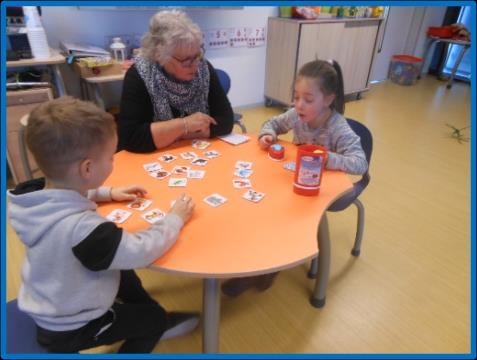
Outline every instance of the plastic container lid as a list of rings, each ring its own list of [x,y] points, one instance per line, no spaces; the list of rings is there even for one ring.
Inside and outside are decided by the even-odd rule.
[[[408,55],[395,55],[391,57],[393,61],[400,61],[412,63],[418,63],[423,61],[423,59],[421,58]]]

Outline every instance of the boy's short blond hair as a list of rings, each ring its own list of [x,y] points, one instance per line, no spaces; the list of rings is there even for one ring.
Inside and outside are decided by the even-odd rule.
[[[79,100],[69,96],[65,96],[42,104],[37,107],[31,112],[26,129],[26,143],[41,170],[50,179],[63,179],[69,166],[76,162],[88,157],[89,153],[97,147],[104,144],[116,134],[116,125],[112,115],[102,110],[92,103]]]

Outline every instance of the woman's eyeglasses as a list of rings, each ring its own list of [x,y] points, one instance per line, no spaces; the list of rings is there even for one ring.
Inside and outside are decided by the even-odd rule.
[[[182,67],[188,68],[198,63],[204,59],[205,51],[206,50],[202,47],[200,51],[197,55],[183,59],[180,59],[174,56],[171,57],[180,63]]]

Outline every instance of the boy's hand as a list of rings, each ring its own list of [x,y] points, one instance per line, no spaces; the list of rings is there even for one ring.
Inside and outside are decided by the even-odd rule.
[[[170,213],[172,213],[177,215],[182,218],[183,222],[186,223],[190,218],[194,209],[195,205],[191,198],[190,197],[185,195],[186,194],[182,194],[179,198],[175,200],[175,202],[170,211]]]
[[[139,197],[144,197],[147,192],[146,189],[141,186],[135,185],[131,185],[133,186],[120,187],[116,187],[111,189],[111,199],[114,201],[132,201]]]
[[[274,141],[273,136],[269,135],[265,135],[261,137],[260,136],[259,143],[260,148],[264,149],[264,150],[269,148],[269,147]]]

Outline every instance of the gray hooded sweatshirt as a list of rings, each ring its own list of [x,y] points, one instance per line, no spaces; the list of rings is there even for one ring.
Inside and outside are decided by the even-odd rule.
[[[102,188],[89,192],[87,198],[73,190],[44,189],[44,179],[37,179],[21,184],[14,190],[8,192],[9,204],[9,215],[11,224],[26,247],[26,255],[22,269],[22,283],[18,298],[19,308],[29,314],[41,328],[56,331],[66,331],[76,329],[101,316],[112,306],[118,291],[120,278],[120,270],[133,269],[147,266],[166,252],[174,244],[183,225],[182,219],[174,214],[169,214],[162,220],[153,225],[149,229],[132,234],[123,230],[97,213],[95,201],[111,200],[109,196],[110,188]]]

